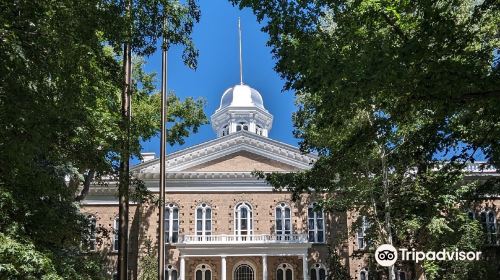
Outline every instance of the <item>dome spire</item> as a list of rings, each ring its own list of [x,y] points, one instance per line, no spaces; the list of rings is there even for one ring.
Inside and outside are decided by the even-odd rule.
[[[242,43],[241,26],[240,17],[238,17],[238,23],[239,41],[239,53],[240,71],[240,84],[243,85],[243,79],[242,62]]]

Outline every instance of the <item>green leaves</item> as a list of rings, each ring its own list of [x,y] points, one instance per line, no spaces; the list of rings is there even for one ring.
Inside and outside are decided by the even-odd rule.
[[[0,234],[0,278],[5,279],[18,279],[35,280],[37,279],[58,280],[63,278],[57,275],[54,265],[49,255],[40,252],[36,250],[34,245],[25,241],[21,243],[1,233]]]
[[[481,158],[496,166],[500,166],[500,70],[498,62],[498,26],[500,15],[498,3],[494,1],[340,1],[244,1],[232,1],[252,10],[265,24],[263,30],[269,33],[271,50],[278,60],[275,69],[287,80],[286,87],[296,92],[298,111],[294,114],[295,136],[301,139],[301,149],[305,152],[317,152],[321,157],[310,170],[297,174],[266,174],[267,180],[276,187],[292,189],[295,198],[312,189],[329,193],[323,204],[332,209],[352,210],[370,214],[382,226],[377,228],[377,240],[413,248],[432,248],[471,244],[478,232],[462,230],[456,218],[474,200],[498,192],[499,180],[464,181],[463,171],[466,164]],[[428,278],[448,279],[442,263],[425,266]]]
[[[191,41],[192,25],[199,20],[199,9],[193,0],[182,4],[177,1],[132,1],[132,18],[127,18],[123,1],[21,1],[0,4],[0,128],[0,227],[1,245],[10,244],[18,253],[8,251],[9,247],[0,248],[0,279],[106,279],[106,262],[88,254],[83,255],[80,246],[88,224],[86,217],[80,213],[78,202],[88,193],[91,181],[115,175],[120,146],[120,97],[122,77],[121,62],[116,58],[123,42],[131,40],[136,53],[140,55],[151,54],[163,34],[163,18],[167,18],[169,43],[186,45],[185,60],[189,67],[195,67],[197,52]],[[156,136],[160,129],[159,96],[155,87],[155,75],[144,71],[144,60],[139,56],[134,58],[131,151],[133,156],[140,157],[141,141]],[[192,99],[180,100],[172,93],[168,100],[173,109],[168,116],[173,128],[169,136],[169,143],[179,143],[189,134],[208,121],[203,112],[203,101]],[[134,199],[141,201],[148,197],[141,182],[133,181],[136,188]],[[27,255],[33,257],[33,261],[24,261]]]

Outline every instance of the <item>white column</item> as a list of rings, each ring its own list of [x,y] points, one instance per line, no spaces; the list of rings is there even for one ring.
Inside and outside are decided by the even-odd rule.
[[[303,279],[306,280],[308,279],[308,266],[307,255],[305,254],[302,255],[303,263]]]
[[[221,259],[221,280],[226,280],[226,256],[222,256]]]
[[[249,125],[249,131],[255,133],[256,133],[256,125],[255,121],[251,121]]]
[[[179,279],[181,280],[185,280],[185,259],[182,255],[180,258],[180,275]]]
[[[267,280],[268,279],[267,262],[267,255],[263,255],[262,257],[263,267],[263,280]]]

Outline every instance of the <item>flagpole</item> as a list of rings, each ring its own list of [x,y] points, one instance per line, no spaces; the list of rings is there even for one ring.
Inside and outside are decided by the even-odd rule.
[[[241,29],[241,25],[240,18],[238,18],[238,25],[239,43],[239,53],[240,71],[240,84],[243,85],[243,79],[242,62],[242,42]]]
[[[165,198],[166,152],[166,121],[167,99],[167,45],[166,30],[164,32],[162,47],[162,67],[161,98],[161,122],[160,145],[160,171],[159,194],[160,205],[159,206],[159,229],[158,252],[158,280],[165,280],[165,239],[164,232],[165,234],[164,226]],[[163,31],[166,27],[166,14],[163,24]]]

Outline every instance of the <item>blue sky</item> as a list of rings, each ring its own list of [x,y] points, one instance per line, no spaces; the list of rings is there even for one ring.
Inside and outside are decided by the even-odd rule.
[[[199,1],[202,15],[200,22],[194,27],[193,38],[194,42],[200,53],[198,61],[198,70],[192,70],[183,65],[181,57],[182,51],[181,46],[173,46],[169,52],[168,61],[168,89],[176,92],[181,98],[190,96],[206,98],[207,104],[204,111],[209,118],[218,106],[223,92],[228,88],[239,83],[239,55],[237,21],[241,16],[243,51],[243,81],[260,92],[263,98],[265,107],[274,117],[273,126],[270,132],[270,138],[296,146],[299,141],[292,136],[293,128],[291,118],[292,113],[296,110],[293,92],[282,92],[284,82],[273,69],[275,61],[272,57],[270,48],[265,45],[268,39],[267,34],[260,31],[262,25],[258,23],[251,10],[240,10],[232,5],[226,0]],[[167,154],[180,149],[214,139],[216,136],[210,124],[201,128],[198,133],[190,136],[182,146],[167,147]],[[147,58],[146,70],[159,73],[161,69],[161,52],[159,51]],[[143,144],[143,152],[154,152],[159,156],[159,139],[157,138]]]

